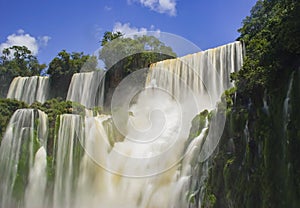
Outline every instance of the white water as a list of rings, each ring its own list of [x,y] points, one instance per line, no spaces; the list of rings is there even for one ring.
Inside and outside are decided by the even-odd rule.
[[[25,203],[21,202],[20,208],[24,204],[28,207],[79,208],[85,207],[94,208],[102,207],[117,208],[121,207],[128,208],[179,208],[190,207],[186,197],[192,197],[196,191],[187,195],[190,190],[196,185],[193,176],[196,170],[201,170],[200,185],[204,182],[208,167],[205,162],[200,167],[193,167],[207,158],[211,152],[205,145],[204,140],[208,123],[200,135],[186,144],[191,125],[191,121],[197,113],[206,108],[213,109],[223,91],[232,85],[229,81],[229,74],[240,69],[242,62],[242,43],[236,42],[225,46],[176,59],[163,61],[152,65],[147,78],[147,88],[139,94],[134,103],[129,105],[127,120],[121,126],[117,126],[124,136],[123,140],[117,139],[111,123],[117,118],[104,115],[83,118],[78,115],[60,115],[59,126],[55,140],[54,154],[55,174],[53,192],[44,195],[44,152],[41,148],[35,155],[35,161],[30,164],[30,184],[25,195]],[[74,74],[69,90],[67,99],[80,103],[89,108],[103,105],[104,80],[99,72]],[[46,202],[41,206],[41,201],[33,202],[32,195],[33,191],[37,193],[36,197]],[[7,149],[11,148],[6,146],[6,149],[0,150],[0,159],[7,155]],[[8,199],[9,204],[12,199],[12,195],[3,194],[3,198]],[[12,190],[12,186],[5,182],[4,186]],[[213,128],[217,131],[218,125],[212,123]],[[215,134],[206,138],[213,141]],[[208,147],[212,146],[209,142]]]
[[[76,187],[76,182],[78,178],[79,170],[79,165],[81,160],[81,156],[80,152],[81,148],[80,140],[83,139],[83,123],[81,117],[77,115],[65,114],[60,116],[60,124],[56,141],[55,164],[56,162],[55,178],[53,199],[53,207],[57,208],[61,207],[62,208],[73,207],[75,193]]]
[[[47,116],[45,113],[31,109],[19,109],[13,114],[3,138],[0,149],[0,165],[1,169],[0,176],[0,208],[15,207],[19,204],[23,204],[24,196],[20,196],[17,200],[14,196],[16,192],[24,193],[24,192],[28,183],[26,201],[27,207],[35,207],[41,204],[35,204],[36,197],[43,199],[44,190],[45,170],[46,157],[43,148],[46,148],[47,136]],[[32,193],[36,191],[34,198],[33,198]],[[35,175],[39,175],[39,179],[34,177]],[[20,186],[17,184],[25,184],[24,186]],[[41,149],[37,151],[40,145]]]
[[[288,121],[290,118],[290,102],[291,94],[293,86],[295,73],[293,72],[291,75],[289,82],[288,88],[287,91],[286,97],[284,101],[283,111],[284,123],[284,128],[286,132],[286,130]]]
[[[170,92],[176,97],[186,93],[183,89],[188,88],[199,101],[199,106],[201,109],[208,108],[210,109],[215,107],[216,102],[220,99],[221,94],[227,89],[234,86],[230,81],[230,73],[240,70],[243,58],[243,48],[241,42],[235,42],[220,47],[200,52],[175,59],[166,60],[151,65],[150,69],[150,73],[148,76],[148,83],[155,81],[155,86],[165,89]]]
[[[89,207],[93,208],[100,207],[106,207],[115,208],[122,207],[126,208],[149,207],[168,207],[169,201],[172,191],[172,180],[176,167],[162,174],[152,177],[136,178],[123,176],[120,174],[127,174],[133,176],[135,173],[137,176],[145,174],[148,165],[151,165],[146,158],[139,160],[133,157],[141,157],[145,154],[150,155],[161,151],[158,145],[154,146],[148,145],[140,145],[125,139],[124,142],[116,142],[113,148],[109,142],[109,138],[105,128],[105,122],[111,117],[103,116],[101,117],[87,118],[85,125],[86,139],[85,143],[86,153],[82,161],[80,174],[76,207]],[[165,165],[164,161],[157,161],[156,165]],[[163,137],[161,140],[168,139]],[[149,167],[151,170],[153,167]]]
[[[77,102],[83,105],[88,108],[91,108],[97,106],[103,106],[104,92],[104,85],[105,81],[104,76],[104,71],[95,71],[93,72],[77,73],[73,75],[69,88],[67,96],[67,100]]]
[[[199,181],[197,185],[201,186],[204,185],[204,181],[208,174],[208,169],[204,166],[208,164],[203,163],[204,168],[202,169],[202,173],[200,174],[199,168],[197,168],[199,162],[199,158],[202,147],[207,134],[208,128],[208,120],[206,123],[200,134],[191,141],[188,145],[186,151],[187,154],[183,160],[180,173],[180,177],[176,180],[176,185],[173,191],[171,203],[172,203],[172,207],[179,207],[177,208],[185,207],[189,207],[187,201],[193,197],[198,193],[193,193],[192,187],[197,184],[193,184],[193,177],[198,178],[199,176]],[[196,168],[197,172],[194,171]],[[199,203],[201,206],[201,201]],[[199,191],[201,190],[196,190]]]
[[[25,191],[25,207],[28,208],[39,208],[44,206],[45,204],[46,192],[45,193],[46,188],[47,178],[46,174],[47,162],[47,155],[46,150],[44,146],[41,146],[39,150],[36,152],[33,166],[30,170],[29,181]]]
[[[48,97],[49,89],[49,78],[47,77],[34,76],[30,77],[15,77],[10,85],[9,90],[7,96],[7,98],[15,99],[26,102],[26,103],[31,104],[36,101],[41,102],[41,103],[45,102]]]
[[[207,127],[188,145],[186,153],[184,150],[185,142],[188,135],[192,118],[203,108],[213,108],[215,103],[223,91],[232,86],[229,81],[229,73],[240,69],[242,56],[241,44],[237,42],[232,44],[179,59],[165,61],[152,65],[148,79],[149,88],[139,94],[135,104],[131,105],[129,110],[130,114],[126,126],[122,126],[122,131],[125,135],[124,141],[116,142],[112,145],[104,124],[111,118],[106,116],[86,118],[85,125],[85,138],[84,147],[86,151],[80,164],[81,168],[75,198],[76,203],[72,207],[106,207],[115,208],[119,207],[132,208],[188,207],[187,194],[194,182],[191,177],[194,172],[192,165],[198,160],[203,141]],[[203,162],[201,172],[200,185],[204,183],[208,168],[207,164]],[[185,99],[194,94],[200,100],[198,108],[191,104],[192,100]],[[199,78],[196,73],[190,72],[192,68],[203,75]],[[186,157],[181,164],[180,162],[184,153]],[[204,73],[210,70],[208,76]],[[185,83],[190,89],[183,86]],[[190,64],[186,68],[185,63]],[[183,91],[184,90],[191,90],[191,92]],[[207,85],[205,89],[203,82]],[[174,72],[169,75],[169,71]]]

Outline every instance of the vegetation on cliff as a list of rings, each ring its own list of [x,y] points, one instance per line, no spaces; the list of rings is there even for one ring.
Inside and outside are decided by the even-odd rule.
[[[299,1],[291,0],[273,0],[269,1],[265,0],[259,0],[251,11],[251,15],[245,18],[243,22],[243,27],[239,29],[240,35],[239,39],[245,43],[246,49],[246,54],[243,69],[238,72],[233,74],[232,77],[236,82],[238,92],[249,94],[251,98],[262,96],[265,88],[270,92],[282,87],[282,86],[288,78],[292,70],[300,64],[299,60],[300,56],[300,5]]]
[[[253,8],[250,16],[246,18],[240,31],[241,35],[239,39],[245,43],[246,55],[243,70],[231,75],[237,86],[236,90],[225,91],[224,97],[227,102],[227,116],[226,125],[217,150],[210,161],[211,167],[206,183],[206,190],[202,207],[218,207],[222,208],[231,207],[237,208],[244,207],[248,208],[257,207],[300,207],[300,181],[298,177],[300,173],[300,160],[297,156],[300,149],[300,112],[297,106],[300,100],[300,2],[291,0],[259,0]]]
[[[259,0],[251,11],[251,15],[243,21],[243,26],[239,31],[241,35],[238,39],[244,42],[246,54],[242,70],[231,75],[236,84],[236,88],[226,91],[223,97],[227,104],[225,111],[227,118],[224,131],[217,150],[209,161],[210,167],[208,174],[202,207],[238,208],[243,207],[249,208],[258,207],[300,207],[300,160],[298,156],[300,148],[300,111],[298,107],[300,99],[300,2],[295,0]],[[146,67],[151,63],[176,56],[172,49],[166,46],[154,37],[143,36],[134,38],[123,37],[121,33],[106,32],[101,42],[102,48],[99,56],[105,64],[106,69],[110,69],[106,80],[109,84],[106,88],[107,93],[112,94],[112,91],[124,77],[138,69]],[[97,62],[96,57],[91,57],[82,53],[69,53],[63,50],[51,61],[47,72],[51,77],[53,93],[52,97],[65,97],[72,75],[76,72],[97,70]],[[35,102],[31,106],[15,100],[0,99],[0,138],[4,132],[9,119],[15,110],[22,108],[29,108],[39,109],[47,113],[49,120],[48,154],[51,156],[57,119],[59,115],[76,111],[80,114],[84,111],[83,106],[56,98],[47,101],[43,104]],[[26,47],[15,46],[4,51],[0,61],[0,79],[9,81],[16,76],[26,76],[39,75],[46,66],[39,64],[37,60]],[[200,126],[199,130],[192,127],[189,141],[200,134],[210,113],[204,111],[193,119],[193,126]],[[197,201],[200,197],[200,183],[195,183],[197,187],[192,187],[191,193],[188,199],[192,206],[199,206]],[[202,165],[200,163],[194,171],[200,174]],[[7,82],[1,82],[1,89],[7,88]],[[91,60],[86,68],[83,67],[87,60]],[[195,181],[199,181],[193,176]]]
[[[15,100],[9,99],[0,99],[0,143],[7,126],[9,122],[9,120],[13,114],[17,109],[26,108],[29,106],[23,102]]]

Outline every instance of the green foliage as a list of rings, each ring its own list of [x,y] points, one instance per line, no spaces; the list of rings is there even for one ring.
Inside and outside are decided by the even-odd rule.
[[[216,205],[216,200],[217,200],[214,194],[209,194],[207,197],[207,202],[208,202],[205,207],[207,208],[212,207],[214,207],[215,203]]]
[[[132,38],[122,37],[122,34],[120,33],[115,34],[115,33],[106,32],[105,35],[109,34],[109,35],[114,37],[104,37],[105,41],[101,41],[103,46],[100,52],[99,57],[104,62],[107,69],[109,69],[116,64],[121,61],[121,64],[126,71],[131,72],[139,68],[140,69],[146,67],[150,64],[167,58],[176,57],[176,55],[171,48],[167,46],[163,43],[153,36],[136,36]],[[108,39],[109,41],[105,40]]]
[[[97,57],[95,56],[90,56],[89,59],[86,60],[86,61],[81,68],[80,72],[89,72],[97,70],[101,70],[97,68],[98,62]]]
[[[114,37],[110,37],[107,42],[106,41],[99,53],[99,58],[104,62],[106,70],[105,81],[105,97],[104,110],[110,109],[111,101],[114,90],[125,77],[136,70],[148,68],[150,64],[167,59],[174,58],[176,55],[171,48],[167,46],[156,38],[152,36],[136,36],[132,38],[115,35]],[[142,76],[144,77],[139,77],[140,80],[135,80],[141,84],[141,80],[146,80],[146,71]]]
[[[275,87],[281,87],[280,84],[276,86],[279,81],[290,73],[289,68],[294,68],[298,63],[300,55],[300,5],[299,1],[289,0],[259,0],[251,11],[251,15],[247,17],[243,22],[243,26],[239,31],[242,35],[238,38],[246,44],[246,55],[243,68],[244,69],[232,75],[232,79],[235,80],[238,87],[238,92],[249,93],[253,96],[261,96],[265,87],[270,90]]]
[[[84,107],[82,105],[69,101],[65,101],[58,98],[54,99],[48,100],[43,104],[36,102],[34,103],[29,107],[34,109],[38,109],[44,112],[48,115],[49,124],[48,137],[48,142],[47,146],[48,154],[52,155],[52,151],[54,143],[54,139],[55,122],[56,122],[59,115],[64,114],[70,114],[74,113],[75,114],[84,115],[85,111]]]
[[[90,56],[88,55],[84,55],[83,52],[79,53],[77,52],[69,53],[65,50],[60,51],[57,56],[50,62],[49,67],[47,71],[47,73],[53,77],[59,77],[63,75],[72,75],[75,73],[79,73],[81,69],[88,60],[89,60]],[[91,66],[89,67],[96,67],[96,65],[94,59],[93,58],[89,65]],[[91,71],[96,70],[96,68],[91,68],[93,69],[88,69]]]
[[[13,114],[17,109],[25,108],[29,107],[25,103],[20,101],[9,99],[0,99],[0,142],[3,135],[11,117]]]
[[[123,36],[124,35],[120,32],[112,32],[106,31],[104,34],[104,35],[101,41],[101,46],[103,46],[109,42],[113,40]]]
[[[2,53],[3,54],[0,58],[0,74],[4,74],[14,76],[12,77],[19,76],[27,76],[40,75],[41,71],[47,66],[44,64],[39,64],[37,57],[33,56],[31,51],[25,46],[13,46],[3,50]]]
[[[14,182],[13,190],[13,194],[17,201],[21,201],[23,199],[24,193],[25,190],[28,182],[29,170],[30,166],[30,162],[29,157],[30,159],[30,154],[28,150],[30,150],[30,138],[23,138],[22,141],[20,154],[17,169],[16,178]]]
[[[213,159],[213,164],[211,168],[204,198],[204,204],[208,203],[210,194],[216,195],[216,202],[214,206],[223,208],[232,207],[244,207],[248,208],[257,207],[267,208],[272,207],[300,207],[300,183],[296,176],[300,172],[298,155],[300,146],[299,135],[300,124],[299,120],[300,116],[298,108],[300,87],[300,73],[298,69],[300,65],[300,2],[291,0],[259,0],[251,11],[251,15],[244,20],[244,26],[240,29],[241,35],[240,40],[244,41],[246,48],[246,56],[244,60],[243,70],[231,75],[236,82],[236,94],[231,90],[226,91],[223,96],[223,100],[227,103],[227,117],[224,131],[216,154]],[[291,73],[294,78],[289,99],[286,99],[288,89],[290,85]],[[268,103],[266,107],[263,102]]]
[[[194,117],[192,121],[192,126],[190,131],[190,135],[189,138],[192,139],[200,135],[201,132],[203,128],[204,128],[208,118],[209,114],[209,113],[206,109],[199,114]]]
[[[76,52],[70,53],[66,52],[66,50],[62,50],[50,63],[47,72],[50,76],[50,97],[60,97],[64,99],[66,98],[68,89],[71,81],[72,76],[74,73],[78,73],[82,70],[83,71],[92,71],[97,70],[97,58],[94,56],[84,55],[81,51],[81,53]]]
[[[21,150],[19,156],[18,164],[17,167],[16,178],[14,182],[13,190],[13,194],[14,196],[19,202],[23,200],[24,194],[25,191],[29,181],[29,176],[30,172],[29,172],[31,164],[30,160],[31,156],[34,157],[36,153],[41,146],[37,133],[36,124],[34,131],[33,135],[32,135],[28,132],[30,134],[25,134],[26,136],[22,138],[21,145]],[[32,151],[32,156],[30,152],[30,151]],[[38,121],[35,122],[38,123]]]
[[[23,46],[12,46],[12,47],[4,49],[2,52],[2,56],[0,58],[0,97],[6,98],[7,92],[9,88],[10,83],[14,77],[19,76],[30,76],[39,75],[46,66],[45,64],[39,64],[39,63],[36,56],[33,56],[31,52],[27,47]]]
[[[52,154],[53,143],[54,135],[54,131],[58,116],[62,114],[72,113],[74,114],[85,115],[85,110],[84,106],[74,102],[69,101],[65,101],[58,98],[54,99],[48,100],[43,104],[36,102],[29,106],[23,102],[15,100],[9,99],[0,99],[0,138],[2,138],[7,126],[10,119],[13,114],[17,109],[26,108],[38,109],[46,113],[48,117],[49,122],[48,141],[47,147],[48,149],[48,154]],[[101,109],[95,108],[94,111],[98,113],[101,112]]]

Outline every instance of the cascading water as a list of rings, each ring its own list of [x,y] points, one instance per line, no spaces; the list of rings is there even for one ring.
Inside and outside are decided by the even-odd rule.
[[[241,42],[235,42],[224,46],[175,59],[168,60],[156,63],[151,66],[147,79],[148,83],[156,87],[164,89],[171,93],[175,98],[182,99],[180,104],[183,108],[184,114],[191,113],[183,123],[190,124],[196,114],[205,109],[212,109],[216,107],[216,103],[220,100],[221,94],[227,89],[233,86],[230,80],[230,73],[240,70],[243,58],[243,47]],[[223,117],[218,115],[218,109],[214,118],[210,120],[210,134],[208,128],[203,128],[199,136],[198,136],[185,145],[188,147],[184,150],[185,159],[181,162],[181,169],[178,178],[174,181],[173,196],[168,207],[201,207],[201,202],[203,195],[203,185],[208,174],[209,162],[207,159],[214,149],[221,135],[217,129],[222,127],[225,121]],[[189,90],[193,96],[196,100],[197,106],[195,113],[189,103],[192,102],[191,96],[187,96]],[[186,126],[182,125],[183,129],[190,129],[191,126]],[[186,141],[187,135],[182,138]],[[184,109],[190,109],[187,111]]]
[[[198,193],[203,185],[208,174],[207,161],[199,165],[199,156],[208,132],[208,121],[206,118],[205,124],[202,129],[200,134],[193,139],[187,146],[185,152],[188,153],[182,162],[180,177],[177,181],[173,192],[172,201],[171,199],[172,207],[188,207],[188,204],[193,201],[197,206],[201,207],[201,201],[198,203],[195,198]],[[196,177],[196,180],[192,179]]]
[[[220,47],[185,56],[180,58],[163,61],[151,65],[150,69],[150,73],[148,76],[148,83],[154,80],[156,86],[169,90],[173,95],[178,96],[183,87],[182,84],[187,85],[201,101],[201,108],[214,108],[216,103],[220,98],[221,94],[227,89],[234,86],[230,81],[230,73],[238,71],[242,67],[243,53],[243,47],[241,42],[235,42]]]
[[[38,149],[38,150],[35,155],[34,164],[30,169],[29,181],[25,191],[25,208],[39,208],[45,206],[47,197],[46,191],[47,179],[47,172],[46,174],[47,168],[47,155],[46,150],[44,146],[43,146]]]
[[[55,171],[53,189],[49,188],[46,197],[45,192],[45,150],[43,146],[32,154],[32,163],[29,167],[29,184],[25,192],[20,193],[22,200],[13,201],[13,193],[14,187],[7,175],[1,184],[2,207],[9,205],[21,207],[59,208],[106,207],[114,208],[121,207],[133,208],[190,207],[191,200],[198,200],[197,205],[201,205],[201,199],[194,199],[195,195],[202,192],[201,188],[208,170],[208,163],[204,162],[210,154],[209,147],[213,147],[213,138],[218,136],[217,132],[211,136],[207,133],[209,128],[218,128],[217,124],[207,120],[199,136],[187,141],[194,116],[204,109],[213,109],[221,94],[224,90],[232,86],[229,79],[229,74],[240,69],[242,62],[242,46],[240,41],[217,48],[179,58],[163,61],[152,65],[147,76],[146,87],[133,99],[129,103],[123,102],[122,97],[112,98],[118,103],[112,110],[112,115],[101,115],[93,117],[65,114],[60,116],[54,148],[54,159],[53,163]],[[78,102],[89,108],[102,105],[104,96],[104,83],[103,72],[76,73],[72,79],[68,93],[67,100]],[[6,136],[2,143],[0,153],[1,167],[12,167],[12,159],[4,160],[5,156],[9,155]],[[124,88],[120,83],[121,95],[126,97],[134,87]],[[115,128],[124,135],[121,139],[116,137]],[[126,111],[120,112],[122,103],[127,106]],[[17,134],[10,138],[20,138]],[[33,196],[41,200],[32,199]],[[202,178],[198,180],[199,173]],[[118,94],[118,88],[114,94]],[[46,201],[43,205],[40,201]],[[203,163],[199,166],[199,161]]]
[[[33,77],[18,77],[14,78],[9,88],[8,95],[7,93],[7,98],[15,99],[26,102],[26,103],[31,104],[36,101],[43,103],[44,102],[48,99],[49,87],[49,77],[31,76]]]
[[[284,99],[283,113],[284,121],[283,119],[284,123],[284,130],[286,131],[288,121],[290,118],[289,111],[290,113],[290,99],[293,85],[295,73],[294,71],[291,75],[289,82],[288,88],[285,100]]]
[[[42,199],[44,198],[46,181],[46,155],[47,133],[47,115],[41,111],[30,109],[18,109],[11,118],[1,144],[0,151],[0,165],[1,169],[0,176],[0,202],[1,208],[14,207],[26,207],[36,208],[44,206]]]
[[[109,207],[139,207],[143,208],[168,207],[190,207],[187,198],[196,194],[197,190],[187,197],[189,189],[196,186],[194,182],[199,186],[203,185],[208,168],[208,164],[204,162],[201,167],[194,168],[196,161],[200,161],[199,156],[207,157],[206,153],[199,154],[202,150],[209,154],[211,150],[207,150],[211,143],[204,145],[204,138],[212,139],[221,135],[207,135],[207,128],[197,137],[192,140],[184,153],[184,148],[193,117],[204,108],[213,108],[223,91],[232,86],[229,81],[229,73],[240,69],[242,62],[242,44],[238,42],[215,49],[206,51],[179,59],[163,61],[152,65],[148,77],[146,89],[139,94],[132,104],[126,102],[127,100],[117,95],[116,113],[112,115],[116,124],[125,137],[124,141],[116,143],[110,151],[101,149],[95,150],[98,145],[93,146],[93,150],[85,149],[98,165],[108,170],[101,173],[99,178],[100,184],[106,184],[107,189],[101,190],[100,185],[96,185],[100,198],[93,197],[87,201],[94,199],[94,204],[89,204],[90,207],[94,207],[98,204]],[[122,115],[122,105],[117,105],[124,101],[125,105],[129,104],[129,116],[122,122],[122,118],[118,122],[118,115]],[[130,90],[121,91],[125,88],[122,84],[114,92],[130,97]],[[197,171],[202,173],[202,178],[196,181],[190,177]],[[191,104],[193,95],[200,99],[196,108]],[[137,79],[133,78],[123,82],[131,84]],[[216,124],[210,124],[214,128],[218,128],[217,122],[212,122]],[[180,164],[183,154],[187,158]],[[104,152],[109,152],[99,158]],[[90,131],[91,136],[96,132]],[[210,97],[210,102],[205,101]],[[112,103],[114,106],[114,97]]]
[[[56,141],[55,148],[56,149],[55,156],[55,162],[56,166],[55,171],[55,178],[53,198],[53,207],[58,208],[63,208],[74,207],[74,203],[73,199],[75,198],[76,182],[78,179],[80,162],[83,154],[83,150],[80,143],[83,138],[83,119],[79,115],[65,114],[60,116],[60,124]]]
[[[92,72],[78,73],[73,75],[69,88],[67,96],[67,100],[77,102],[83,105],[88,108],[92,108],[96,106],[103,106],[104,90],[104,81],[105,83],[104,75],[104,71],[96,71]]]

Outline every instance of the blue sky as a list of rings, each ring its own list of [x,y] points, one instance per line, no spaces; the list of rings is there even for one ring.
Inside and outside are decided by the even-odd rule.
[[[65,49],[69,52],[83,52],[87,54],[93,54],[100,46],[99,42],[105,31],[120,30],[125,33],[141,31],[157,31],[166,32],[181,36],[195,44],[203,50],[225,44],[233,41],[239,36],[237,29],[241,27],[243,19],[250,14],[250,10],[257,0],[26,0],[0,0],[0,6],[1,10],[0,15],[1,22],[0,37],[0,49],[13,45],[25,45],[29,47],[38,58],[40,62],[48,64],[57,54],[60,50]]]

